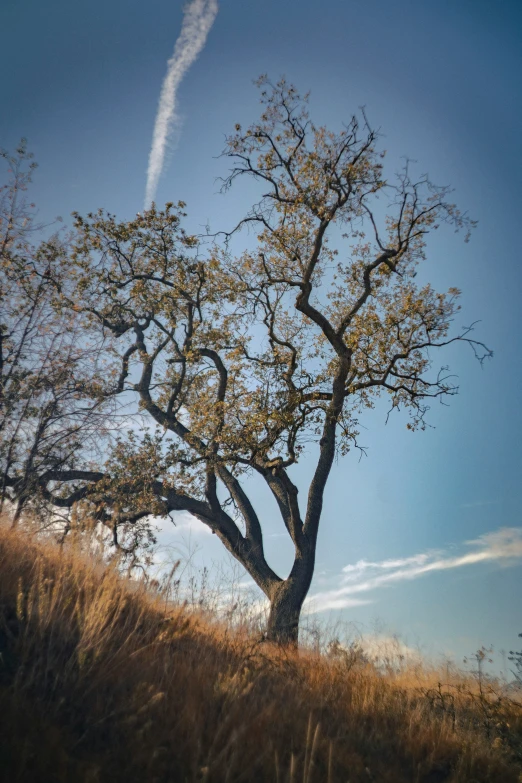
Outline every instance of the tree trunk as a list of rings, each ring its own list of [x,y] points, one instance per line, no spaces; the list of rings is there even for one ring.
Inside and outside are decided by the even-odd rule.
[[[299,619],[308,588],[301,580],[293,579],[291,575],[287,580],[283,581],[275,588],[270,600],[270,607],[265,640],[282,645],[297,646],[298,642]]]

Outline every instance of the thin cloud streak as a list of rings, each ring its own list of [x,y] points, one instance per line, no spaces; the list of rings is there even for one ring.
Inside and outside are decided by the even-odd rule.
[[[308,614],[317,614],[323,611],[358,607],[374,603],[369,599],[360,599],[347,597],[340,591],[329,591],[331,592],[318,593],[307,598],[304,603],[304,607]]]
[[[340,586],[336,589],[315,594],[309,598],[311,612],[318,612],[354,606],[354,596],[403,581],[415,579],[427,573],[454,569],[486,562],[501,562],[505,565],[512,565],[522,561],[522,528],[503,528],[492,533],[486,534],[475,540],[466,542],[469,551],[457,556],[451,556],[443,551],[421,553],[412,557],[376,562],[361,561],[345,566],[340,579]]]
[[[155,124],[151,149],[149,156],[145,201],[145,210],[149,207],[155,196],[158,183],[164,167],[168,142],[179,120],[176,110],[177,91],[184,76],[203,48],[218,11],[218,0],[192,0],[185,8],[181,31],[176,43],[172,57],[168,61],[167,73],[163,82]]]

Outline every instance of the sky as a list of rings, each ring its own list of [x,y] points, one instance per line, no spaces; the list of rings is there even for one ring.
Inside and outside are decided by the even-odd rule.
[[[197,0],[205,28],[185,29],[185,61],[168,64],[183,26],[184,4],[175,0],[92,0],[87,4],[58,0],[2,0],[0,7],[0,146],[11,149],[24,135],[39,164],[32,193],[42,221],[103,208],[130,219],[154,192],[157,202],[185,200],[191,230],[230,228],[241,214],[249,192],[240,187],[220,195],[218,178],[227,174],[227,161],[218,157],[236,121],[247,126],[259,116],[258,95],[252,81],[264,72],[276,79],[283,74],[302,91],[310,90],[313,120],[338,128],[362,105],[374,127],[381,128],[388,163],[401,164],[401,155],[410,157],[439,184],[452,184],[458,204],[479,222],[469,245],[449,231],[432,242],[423,274],[438,288],[459,287],[463,292],[462,326],[479,319],[475,335],[494,350],[494,359],[481,368],[464,346],[453,347],[440,359],[458,373],[461,392],[448,407],[433,406],[427,432],[409,433],[400,414],[385,425],[385,410],[378,407],[364,418],[361,439],[368,457],[351,454],[335,463],[330,480],[319,537],[317,567],[307,611],[327,622],[342,620],[368,633],[379,624],[429,655],[453,655],[458,662],[484,644],[512,650],[522,629],[520,593],[522,570],[522,367],[520,356],[522,273],[519,252],[519,227],[522,210],[522,51],[519,44],[522,4],[508,0],[437,0],[299,1]],[[272,565],[283,574],[291,562],[291,547],[260,488],[253,487],[254,499],[264,511],[267,553]],[[218,542],[199,524],[183,518],[162,532],[161,541],[174,544],[189,532],[205,562],[219,562],[223,555]],[[163,105],[164,126],[172,129],[170,140],[156,145],[155,174],[150,167],[160,91],[169,67],[176,105]],[[296,474],[304,488],[312,468],[312,453]]]

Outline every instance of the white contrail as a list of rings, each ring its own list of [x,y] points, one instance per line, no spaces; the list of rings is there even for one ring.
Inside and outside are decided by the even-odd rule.
[[[163,170],[168,140],[177,122],[176,107],[176,96],[178,88],[185,74],[204,46],[218,10],[217,0],[191,0],[185,8],[181,32],[176,42],[173,54],[168,63],[167,73],[162,86],[148,165],[145,201],[146,210],[154,199],[159,179]]]

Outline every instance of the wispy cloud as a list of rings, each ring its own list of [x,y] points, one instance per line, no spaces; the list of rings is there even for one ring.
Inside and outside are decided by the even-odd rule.
[[[308,614],[316,614],[320,612],[363,606],[374,602],[370,599],[359,599],[347,596],[340,590],[332,590],[311,595],[305,601],[304,605]]]
[[[145,200],[145,208],[148,208],[154,199],[158,183],[164,167],[168,141],[179,121],[176,111],[177,90],[188,69],[196,59],[204,46],[218,10],[217,0],[191,0],[185,8],[181,32],[176,42],[173,54],[168,63],[167,73],[162,86],[149,159]]]
[[[174,516],[174,528],[172,528],[172,523],[169,519],[170,525],[169,530],[171,534],[175,531],[178,537],[182,535],[210,536],[211,532],[210,528],[191,514],[185,511],[176,512]]]
[[[158,552],[157,563],[161,562],[164,558],[164,551],[168,550],[173,547],[175,549],[180,548],[190,550],[192,545],[199,549],[201,540],[211,536],[211,530],[203,523],[186,511],[176,511],[172,517],[164,517],[156,518],[155,522],[158,535],[159,547]]]
[[[334,589],[317,593],[308,599],[308,610],[313,613],[358,605],[356,601],[360,603],[370,603],[357,598],[361,593],[365,593],[403,581],[412,580],[429,573],[454,569],[486,562],[501,562],[505,565],[512,565],[522,561],[522,528],[503,528],[475,539],[465,543],[463,553],[455,555],[442,551],[431,551],[400,559],[390,559],[377,562],[362,560],[344,567],[338,579],[338,586]]]

